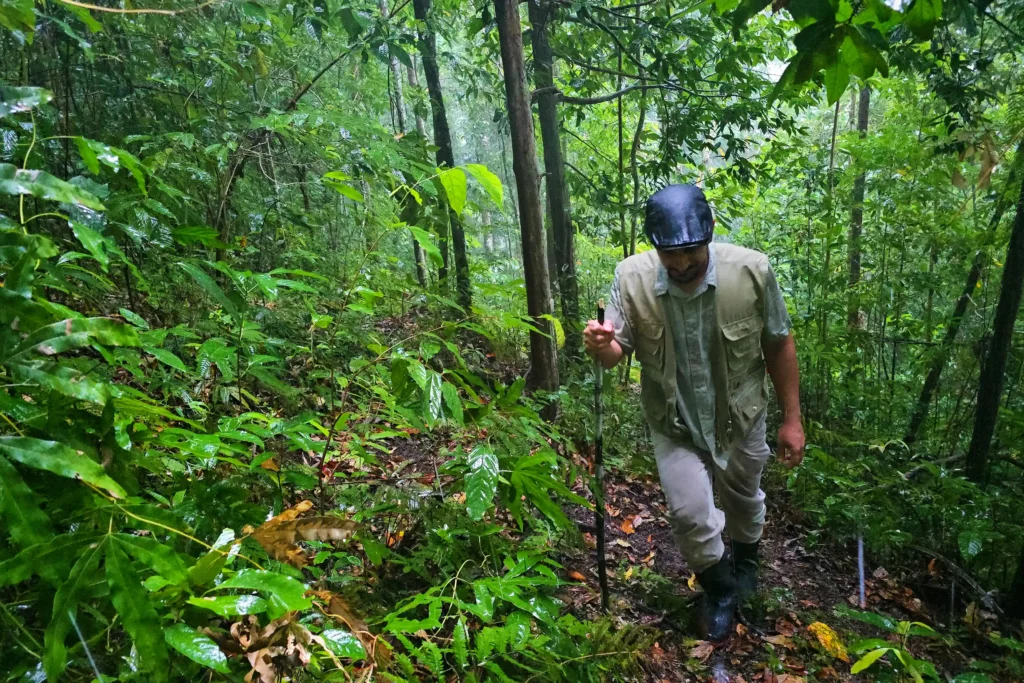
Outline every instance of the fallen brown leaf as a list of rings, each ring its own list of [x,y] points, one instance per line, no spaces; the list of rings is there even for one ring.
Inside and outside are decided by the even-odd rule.
[[[777,646],[792,650],[795,649],[795,645],[790,637],[783,635],[776,635],[763,638],[767,642]]]
[[[586,582],[586,577],[581,573],[577,571],[573,570],[568,573],[569,578],[576,581],[582,582]]]
[[[690,657],[703,662],[707,660],[715,650],[714,644],[706,641],[702,641],[690,651]]]
[[[630,535],[636,533],[632,523],[635,516],[631,515],[626,517],[620,526],[621,529],[625,534]]]

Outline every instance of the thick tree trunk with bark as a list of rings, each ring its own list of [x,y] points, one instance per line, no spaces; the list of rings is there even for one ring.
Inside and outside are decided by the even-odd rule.
[[[455,167],[450,131],[443,99],[436,53],[436,36],[429,19],[432,0],[413,0],[414,11],[416,19],[424,23],[426,28],[419,34],[419,44],[432,112],[435,143],[438,147],[436,155],[438,166],[451,168]],[[449,218],[454,256],[459,304],[468,310],[471,303],[471,287],[465,237],[462,223],[453,211],[449,211]],[[447,254],[447,248],[445,244],[442,253]],[[448,275],[446,269],[442,277]]]
[[[863,207],[866,185],[866,177],[863,173],[858,175],[854,182],[851,217],[849,232],[849,277],[848,281],[850,292],[848,315],[848,327],[855,329],[858,325],[860,314],[859,297],[856,293],[856,288],[860,280],[861,260],[860,241],[863,223]],[[862,138],[867,135],[870,100],[870,88],[866,86],[860,90],[857,128]]]
[[[553,266],[556,271],[562,310],[562,321],[566,337],[566,347],[574,358],[579,358],[582,340],[579,326],[579,297],[575,266],[574,235],[571,219],[571,206],[562,154],[556,96],[552,89],[537,97],[544,152],[544,159],[548,204],[553,232]],[[549,0],[531,0],[529,6],[534,62],[534,79],[537,90],[553,88],[553,58],[548,36],[548,24],[554,16],[554,4]]]
[[[518,198],[524,269],[527,293],[528,312],[537,328],[545,333],[530,332],[531,368],[528,378],[531,387],[551,391],[558,388],[557,354],[551,322],[541,317],[552,313],[551,287],[545,245],[533,120],[525,74],[524,55],[518,3],[514,0],[494,0],[500,44],[513,151],[513,167]]]
[[[999,299],[993,324],[991,342],[979,380],[974,429],[967,457],[967,474],[972,481],[981,482],[985,479],[992,439],[996,425],[1004,382],[1007,360],[1012,343],[1014,328],[1024,288],[1024,184],[1022,182],[1016,212],[1005,259]],[[1024,142],[1018,146],[1018,156],[1024,153]]]

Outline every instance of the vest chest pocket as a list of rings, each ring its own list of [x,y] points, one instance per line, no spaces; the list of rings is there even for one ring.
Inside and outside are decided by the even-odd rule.
[[[763,327],[763,322],[758,314],[738,321],[722,325],[721,330],[723,335],[729,373],[731,379],[753,369],[761,360],[760,338]]]
[[[635,327],[635,351],[637,359],[641,364],[650,367],[659,368],[663,367],[664,359],[665,327],[662,322],[640,320]]]

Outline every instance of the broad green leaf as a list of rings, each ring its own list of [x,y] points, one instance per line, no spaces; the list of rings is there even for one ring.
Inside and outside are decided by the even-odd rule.
[[[267,611],[267,601],[257,596],[249,595],[233,596],[203,597],[197,597],[189,598],[188,602],[195,606],[210,610],[223,617],[263,613]]]
[[[163,363],[183,373],[188,374],[188,369],[178,357],[168,350],[154,347],[143,347],[143,350],[156,358]]]
[[[332,653],[338,656],[356,660],[366,658],[366,652],[362,644],[356,636],[348,631],[340,629],[328,629],[323,631],[320,635]]]
[[[466,203],[467,191],[467,182],[465,174],[461,168],[448,168],[444,169],[438,169],[438,178],[444,188],[449,205],[460,217],[464,209]]]
[[[25,113],[51,101],[53,97],[52,91],[37,87],[22,87],[0,86],[0,120],[12,114]],[[27,8],[27,12],[23,15],[29,22],[27,26],[30,29],[34,21],[31,2],[9,4],[5,1],[4,6],[7,11],[11,11],[16,7],[23,5]],[[1,18],[0,23],[4,23]]]
[[[65,578],[61,570],[67,570],[71,561],[80,555],[79,549],[94,542],[96,538],[90,534],[81,531],[57,536],[44,543],[26,548],[13,557],[0,563],[0,587],[21,583],[37,573],[55,584],[59,578],[62,583]]]
[[[185,262],[179,262],[178,265],[182,268],[226,311],[231,315],[237,318],[240,315],[238,309],[233,301],[226,295],[224,291],[207,273],[197,266],[193,264]]]
[[[413,226],[406,226],[410,231],[416,241],[427,255],[435,267],[440,267],[443,263],[443,258],[439,248],[434,244],[431,233],[421,228]]]
[[[142,317],[126,308],[120,308],[119,312],[128,322],[137,327],[144,330],[149,330],[150,328],[149,324]]]
[[[14,376],[20,382],[37,384],[46,389],[75,399],[103,405],[110,399],[109,383],[90,379],[72,367],[34,362],[13,365]]]
[[[19,169],[9,164],[0,164],[0,195],[27,195],[65,204],[77,204],[98,211],[104,210],[103,204],[93,195],[84,189],[55,177],[44,171]]]
[[[226,674],[230,672],[226,656],[212,639],[204,634],[182,623],[178,623],[164,630],[164,638],[166,643],[181,654],[198,663],[220,673]]]
[[[131,636],[138,654],[139,667],[146,675],[148,681],[168,681],[168,655],[159,617],[141,580],[124,551],[122,542],[108,542],[105,559],[106,573],[111,599],[126,632]]]
[[[173,240],[181,244],[188,246],[199,244],[209,248],[225,248],[229,246],[220,241],[218,231],[212,227],[206,226],[190,226],[172,230],[171,235]]]
[[[43,664],[48,680],[59,681],[67,665],[66,637],[72,628],[71,617],[77,610],[78,604],[87,586],[91,581],[105,549],[106,539],[102,539],[85,550],[79,557],[72,568],[67,580],[60,584],[54,597],[51,620],[45,632]]]
[[[51,356],[97,343],[109,346],[139,346],[139,340],[136,330],[130,326],[115,321],[109,318],[69,318],[41,327],[33,332],[24,340],[16,346],[4,362],[9,363],[34,355]]]
[[[239,589],[256,590],[268,595],[269,599],[268,608],[268,614],[274,620],[289,611],[306,609],[312,604],[310,600],[304,597],[306,589],[304,585],[296,579],[274,572],[264,570],[246,569],[241,571],[229,580],[216,586],[217,590],[232,588]]]
[[[423,406],[422,412],[424,419],[428,426],[433,427],[443,416],[442,377],[436,372],[430,371],[427,377],[426,386],[424,387],[422,396]]]
[[[63,477],[80,479],[106,491],[119,498],[123,498],[127,495],[123,488],[107,475],[103,467],[83,454],[77,452],[63,443],[26,437],[2,436],[0,440],[0,452],[26,466],[51,472]]]
[[[49,519],[36,502],[37,496],[25,483],[17,469],[5,458],[0,458],[0,513],[6,524],[6,529],[17,544],[23,547],[44,543],[54,534]],[[4,583],[0,578],[0,584]]]
[[[487,193],[495,204],[501,209],[503,205],[503,188],[500,178],[492,172],[485,166],[481,164],[466,164],[463,168],[472,175]]]
[[[464,424],[464,414],[462,400],[458,392],[458,388],[449,382],[445,382],[442,387],[442,393],[445,405],[447,406],[454,422],[459,425]]]
[[[479,445],[471,451],[467,459],[469,470],[465,478],[466,499],[467,511],[472,519],[479,521],[492,504],[497,489],[499,465],[497,455],[486,445]]]
[[[914,0],[904,15],[903,22],[916,38],[923,41],[932,39],[936,25],[942,14],[942,0]]]
[[[108,270],[109,258],[106,252],[107,239],[98,232],[78,221],[70,220],[69,224],[76,237],[95,259],[98,261],[105,272]]]
[[[849,69],[843,59],[837,59],[825,72],[825,83],[828,102],[830,106],[835,104],[841,97],[845,91],[849,82]]]
[[[971,531],[966,531],[958,534],[958,543],[961,554],[965,561],[969,562],[979,555],[983,548],[983,538],[975,532]]]
[[[19,195],[27,195],[68,204],[77,204],[95,210],[103,210],[105,207],[99,199],[89,192],[77,186],[59,179],[43,171],[19,169],[10,164],[0,163],[0,194]]]
[[[857,674],[867,669],[888,652],[892,649],[890,648],[879,648],[868,653],[851,667],[851,674]]]
[[[184,562],[179,554],[166,544],[148,536],[137,536],[123,533],[113,535],[116,542],[121,544],[126,552],[145,565],[174,584],[184,584],[188,579],[188,571]]]
[[[323,180],[325,185],[333,189],[340,194],[354,201],[361,203],[364,201],[364,197],[362,193],[351,185],[330,180]]]

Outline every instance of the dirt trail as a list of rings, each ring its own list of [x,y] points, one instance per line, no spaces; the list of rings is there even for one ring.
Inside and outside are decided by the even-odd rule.
[[[608,562],[613,611],[623,623],[645,625],[658,632],[658,641],[644,661],[645,680],[660,683],[711,681],[718,683],[798,683],[802,681],[870,681],[873,675],[851,676],[849,663],[828,653],[809,625],[823,622],[847,645],[861,637],[886,638],[886,634],[867,625],[838,616],[833,610],[840,605],[855,606],[858,587],[855,548],[807,548],[807,530],[801,525],[801,515],[785,503],[786,493],[769,491],[767,521],[762,541],[762,594],[743,611],[736,634],[718,648],[695,639],[692,618],[700,590],[673,541],[658,481],[634,478],[612,470],[606,479]],[[569,578],[584,582],[567,589],[562,597],[579,613],[598,618],[600,603],[597,587],[593,512],[575,506],[568,514],[580,525],[588,550],[564,559]],[[867,586],[870,608],[898,619],[935,623],[922,601],[884,569],[869,564]],[[928,641],[911,647],[915,655],[933,661],[940,672],[951,677],[967,668],[969,657],[964,653],[941,644],[925,650]],[[577,482],[577,492],[587,496],[583,482]]]

